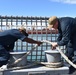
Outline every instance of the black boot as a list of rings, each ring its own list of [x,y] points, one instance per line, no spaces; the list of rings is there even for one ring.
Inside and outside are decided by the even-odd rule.
[[[73,74],[76,70],[73,66],[70,66],[69,69],[69,74]]]

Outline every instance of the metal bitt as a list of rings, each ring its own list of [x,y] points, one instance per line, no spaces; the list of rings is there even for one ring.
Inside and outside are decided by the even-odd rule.
[[[27,53],[25,52],[10,52],[10,59],[8,63],[8,65],[12,64],[13,63]],[[12,66],[14,67],[23,66],[27,65],[26,64],[27,59],[25,58],[18,63],[14,65]]]
[[[45,51],[47,62],[46,66],[49,67],[61,67],[63,65],[61,61],[61,55],[58,50],[47,50]]]

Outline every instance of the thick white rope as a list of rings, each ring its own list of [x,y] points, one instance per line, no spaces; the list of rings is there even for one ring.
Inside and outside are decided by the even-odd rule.
[[[32,67],[38,64],[35,62],[34,63],[25,65],[26,66],[14,67],[7,68],[7,65],[3,65],[0,69],[0,72],[6,71],[17,70],[28,68]]]
[[[38,62],[38,61],[33,64],[40,64],[45,65],[45,66],[54,68],[55,66],[55,68],[58,67],[62,66],[63,65],[62,62],[52,63],[50,63],[46,62],[48,63],[44,62]],[[23,56],[15,61],[15,62],[9,65],[8,64],[8,68],[15,66],[14,65],[18,63],[26,57],[28,56],[26,55],[28,55],[37,47],[38,47],[37,43],[32,49]],[[23,67],[19,67],[19,69],[21,68]],[[47,43],[46,40],[45,42]],[[43,40],[42,42],[44,42]],[[14,68],[12,68],[12,69],[13,69]],[[18,69],[18,68],[17,67],[17,69]]]
[[[56,47],[56,48],[64,59],[71,65],[75,68],[76,68],[76,65],[68,59],[68,57],[61,51],[62,50],[58,48],[60,47]],[[23,58],[27,57],[27,55],[28,55],[37,47],[38,47],[37,43],[29,52],[26,53],[28,54],[26,54],[22,57],[18,59],[13,63],[9,66],[12,66],[20,62]],[[46,43],[52,44],[53,43],[47,40],[44,40],[41,42]],[[43,64],[45,65],[45,63],[40,63]]]
[[[63,66],[63,63],[61,62],[52,63],[46,62],[38,62],[38,61],[35,63],[45,65],[46,67],[53,68],[57,68]]]

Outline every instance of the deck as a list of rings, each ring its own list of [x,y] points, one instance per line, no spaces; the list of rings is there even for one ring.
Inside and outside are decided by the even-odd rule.
[[[5,70],[1,72],[0,71],[0,75],[22,75],[20,74],[25,75],[69,75],[69,68],[66,66],[65,66],[58,68],[49,68],[45,66],[40,65],[36,65],[34,66],[29,68],[17,70]]]
[[[6,64],[5,67],[2,69],[0,69],[0,75],[22,75],[20,74],[25,75],[76,75],[76,68],[75,70],[72,66],[71,68],[69,64],[65,64],[64,62],[64,65],[60,67],[56,68],[50,68],[43,65],[31,63],[30,63],[25,66],[21,68],[17,67],[7,68]],[[31,64],[32,64],[31,66],[27,66]],[[33,64],[34,64],[34,65],[33,66]],[[70,68],[69,69],[69,67],[70,67]]]

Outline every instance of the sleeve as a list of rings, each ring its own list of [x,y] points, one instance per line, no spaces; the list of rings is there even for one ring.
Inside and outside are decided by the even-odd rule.
[[[20,30],[15,30],[13,33],[14,36],[18,39],[23,40],[28,37],[28,34],[26,33],[24,34],[19,31]]]
[[[57,42],[61,41],[62,37],[62,33],[61,30],[59,30],[58,35]]]
[[[23,39],[28,38],[28,34],[26,33],[25,35],[21,33],[19,36],[20,41],[21,40],[25,40]]]
[[[69,24],[65,23],[65,26],[63,23],[63,25],[61,25],[65,27],[62,27],[62,38],[61,40],[61,34],[59,35],[58,42],[57,42],[59,46],[61,46],[66,45],[69,41],[71,33],[71,28]]]

